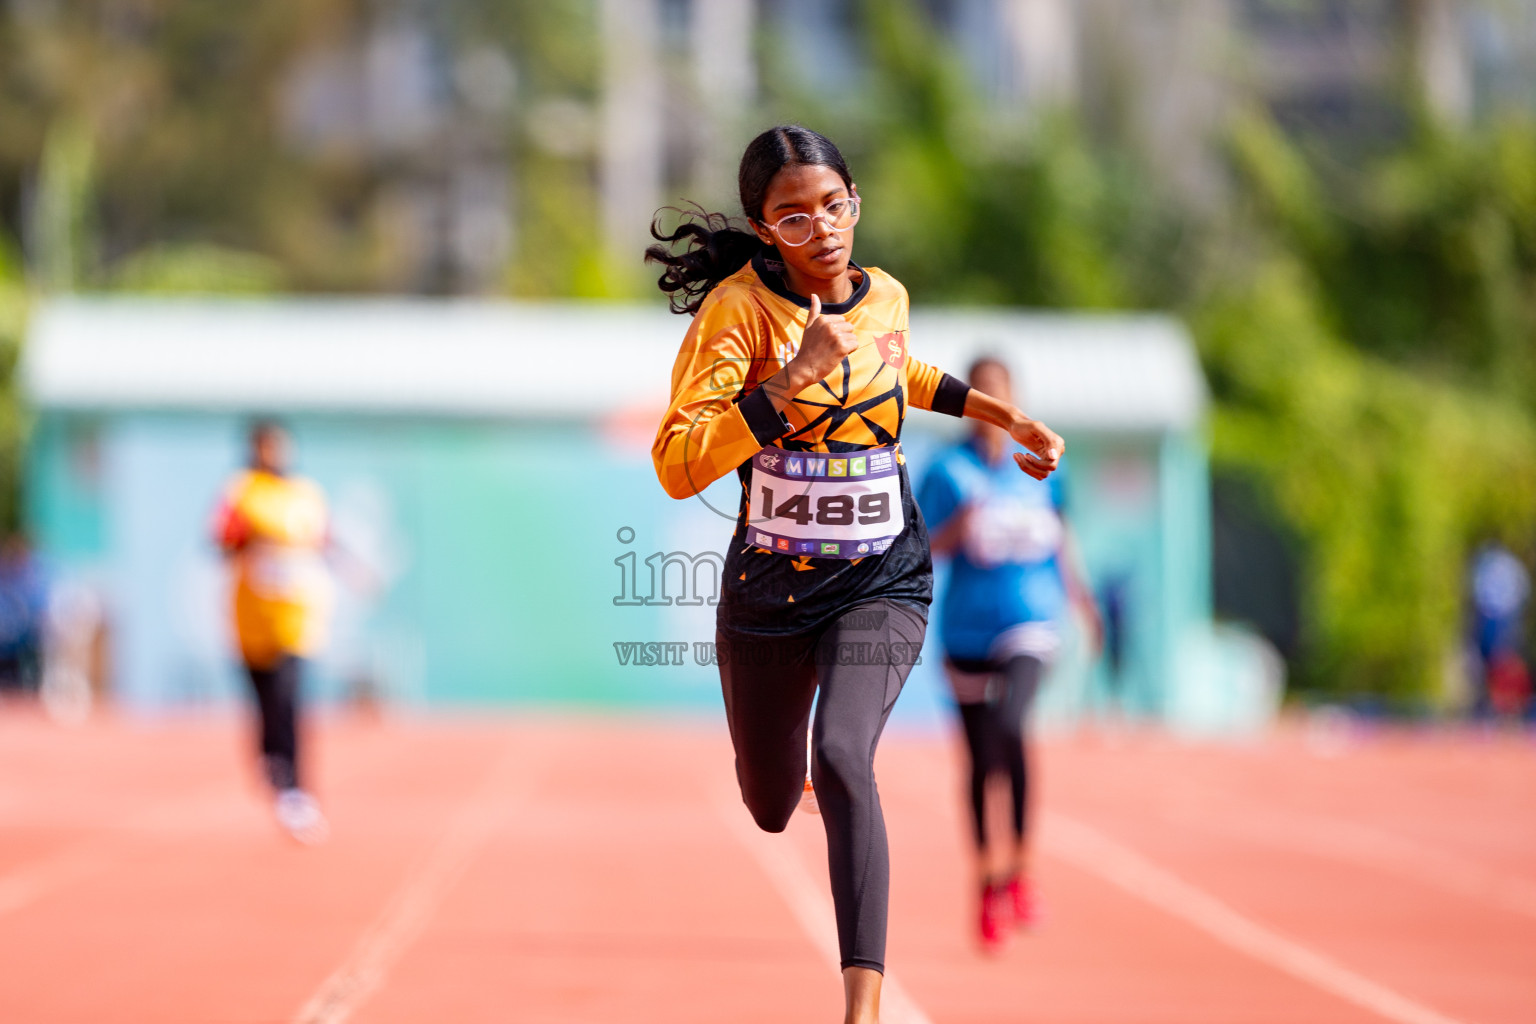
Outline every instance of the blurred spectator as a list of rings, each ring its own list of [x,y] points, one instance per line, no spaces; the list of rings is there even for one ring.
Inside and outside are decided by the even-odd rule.
[[[1498,543],[1488,543],[1479,548],[1472,562],[1471,585],[1474,620],[1474,641],[1480,678],[1473,714],[1482,719],[1493,713],[1503,717],[1520,717],[1530,699],[1529,673],[1521,652],[1523,637],[1523,615],[1530,591],[1529,572],[1514,554]]]
[[[42,639],[47,599],[47,589],[43,572],[26,538],[19,534],[12,534],[0,544],[0,691],[36,692],[40,684]]]
[[[84,578],[55,580],[49,588],[46,617],[45,663],[41,685],[41,696],[45,709],[55,720],[65,724],[79,724],[88,717],[93,707],[106,696],[110,677],[110,637],[105,603],[98,588]]]
[[[1122,720],[1127,716],[1128,707],[1127,650],[1127,601],[1131,584],[1129,573],[1123,571],[1106,575],[1098,587],[1097,603],[1101,609],[1102,652],[1105,659],[1110,703],[1116,716]]]

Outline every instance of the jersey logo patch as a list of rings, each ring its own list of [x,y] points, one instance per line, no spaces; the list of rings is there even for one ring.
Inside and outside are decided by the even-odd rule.
[[[897,331],[878,336],[875,340],[876,347],[885,363],[899,370],[906,362],[907,354],[903,332]]]

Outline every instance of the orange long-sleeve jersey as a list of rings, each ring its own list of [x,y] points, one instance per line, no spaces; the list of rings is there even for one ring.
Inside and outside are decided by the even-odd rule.
[[[213,531],[216,542],[231,556],[234,575],[231,599],[232,622],[243,660],[249,665],[266,668],[286,655],[310,656],[318,651],[325,637],[332,595],[330,581],[320,555],[326,543],[328,517],[324,497],[318,486],[307,480],[250,469],[236,475],[227,486],[215,516]]]
[[[794,358],[808,320],[808,301],[786,288],[778,265],[762,254],[711,291],[689,327],[672,371],[672,399],[651,451],[662,488],[675,499],[691,497],[734,468],[747,486],[745,465],[765,444],[798,451],[847,452],[898,442],[908,404],[957,416],[962,415],[969,386],[910,355],[908,344],[908,297],[902,285],[882,270],[853,266],[862,276],[849,300],[821,307],[824,314],[842,314],[864,343],[825,379],[797,394],[781,414],[760,385]],[[847,561],[781,554],[745,544],[745,492],[721,592],[721,626],[755,633],[787,633],[815,627],[856,602],[891,596],[927,605],[931,598],[931,568],[926,533],[903,464],[901,481],[906,529],[884,554]]]

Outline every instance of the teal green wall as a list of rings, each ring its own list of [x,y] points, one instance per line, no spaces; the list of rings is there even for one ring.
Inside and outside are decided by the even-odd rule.
[[[633,554],[644,594],[650,590],[645,558],[657,552],[724,552],[738,489],[732,476],[705,493],[722,517],[700,500],[669,500],[654,480],[646,438],[612,433],[595,424],[420,420],[293,416],[299,471],[318,479],[332,498],[341,546],[356,547],[378,588],[343,587],[336,642],[315,667],[313,685],[323,695],[337,695],[359,674],[371,675],[393,701],[409,704],[550,703],[711,708],[719,702],[715,670],[694,663],[691,647],[682,667],[621,665],[613,644],[634,641],[709,642],[713,637],[713,608],[676,606],[676,571],[654,604],[623,605],[618,560]],[[127,413],[93,417],[45,412],[35,433],[27,495],[38,542],[61,574],[85,579],[104,590],[111,609],[117,693],[130,706],[152,708],[228,699],[240,689],[222,633],[221,569],[205,533],[221,484],[243,456],[242,419],[226,415]],[[1118,690],[1131,710],[1156,715],[1179,672],[1180,635],[1210,617],[1208,491],[1203,446],[1193,436],[1103,435],[1072,433],[1069,501],[1086,560],[1094,575],[1123,571],[1131,581],[1129,663]],[[1080,652],[1063,659],[1053,713],[1068,718],[1103,704],[1117,687]],[[898,721],[933,720],[945,701],[935,653],[930,648],[903,696]],[[941,439],[917,415],[908,426],[907,449],[916,475]]]

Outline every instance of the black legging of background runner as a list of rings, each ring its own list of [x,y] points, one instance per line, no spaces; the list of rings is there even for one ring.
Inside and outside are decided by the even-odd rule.
[[[297,727],[299,689],[302,670],[302,659],[289,655],[267,669],[247,665],[247,671],[257,700],[259,724],[258,730],[259,748],[267,778],[273,788],[279,791],[299,786],[298,744]]]
[[[987,780],[995,774],[1006,772],[1010,780],[1013,833],[1016,840],[1022,840],[1027,831],[1029,806],[1029,763],[1027,719],[1044,670],[1044,663],[1037,657],[1022,655],[1010,659],[999,672],[1000,692],[995,700],[958,705],[971,762],[970,793],[974,836],[978,849],[985,850],[987,839],[985,801]]]
[[[886,832],[872,765],[879,737],[921,647],[926,629],[926,611],[918,605],[884,599],[858,605],[819,631],[788,636],[716,633],[723,694],[741,793],[757,824],[769,833],[784,830],[804,791],[806,735],[813,699],[820,687],[812,733],[812,777],[827,838],[829,872],[838,930],[841,966],[884,970],[889,884],[889,858]]]

